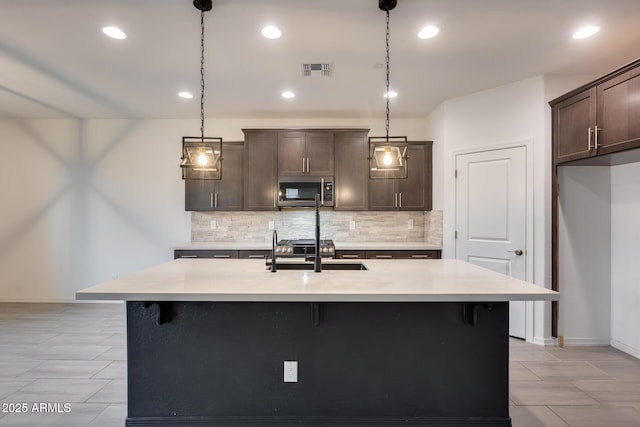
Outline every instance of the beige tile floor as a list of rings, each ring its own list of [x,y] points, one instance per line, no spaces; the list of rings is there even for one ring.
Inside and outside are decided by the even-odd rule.
[[[0,426],[123,426],[126,415],[126,349],[124,308],[122,304],[26,304],[0,303]],[[640,426],[640,360],[609,347],[544,348],[513,339],[510,343],[510,411],[514,427],[550,426],[577,427]],[[70,403],[70,412],[39,413],[32,411],[32,402]],[[28,413],[2,412],[4,404],[29,402]]]

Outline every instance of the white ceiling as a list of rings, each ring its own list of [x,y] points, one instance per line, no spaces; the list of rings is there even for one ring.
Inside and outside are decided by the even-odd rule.
[[[0,0],[0,117],[36,118],[57,117],[109,118],[114,117],[165,118],[199,118],[199,57],[200,17],[191,0]],[[400,95],[391,102],[391,117],[424,117],[444,100],[542,74],[602,74],[640,57],[640,0],[398,0],[398,6],[391,13],[391,85]],[[214,0],[214,9],[206,14],[206,103],[206,117],[378,117],[384,115],[385,14],[378,9],[378,0]],[[332,78],[301,77],[302,62],[332,62]],[[591,39],[573,40],[570,36],[581,24],[599,24],[603,30]],[[123,42],[104,37],[101,27],[116,24],[129,35]],[[284,37],[275,41],[262,38],[259,30],[268,23],[281,27]],[[428,23],[441,27],[440,36],[430,40],[419,40],[415,34]],[[180,90],[192,91],[196,97],[188,102],[176,96]],[[283,100],[279,94],[289,88],[298,94],[294,100]]]

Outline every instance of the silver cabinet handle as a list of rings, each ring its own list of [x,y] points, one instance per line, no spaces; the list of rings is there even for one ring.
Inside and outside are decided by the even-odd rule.
[[[305,159],[303,156],[302,161],[302,172],[304,175],[305,171]]]
[[[262,254],[264,255],[250,254],[252,255],[248,255],[248,258],[259,258],[261,259],[266,258],[266,255]]]
[[[214,208],[218,209],[218,193],[214,193]]]
[[[392,258],[392,255],[375,255],[375,258],[388,259]]]
[[[320,205],[323,206],[324,206],[324,192],[325,182],[324,178],[321,178],[321,187],[320,191],[321,199]]]
[[[398,193],[394,193],[394,207],[398,207],[397,196]]]
[[[399,207],[402,208],[402,193],[398,193],[399,195]]]
[[[347,258],[358,259],[361,257],[357,254],[344,254],[340,256],[343,258]]]
[[[277,206],[276,198],[276,194],[274,191],[273,198],[273,207],[276,208]]]
[[[308,156],[306,159],[306,165],[307,173],[310,173],[310,159]]]
[[[212,208],[214,207],[213,200],[213,193],[210,193],[210,207]]]
[[[196,255],[182,255],[178,258],[198,258],[198,256]]]
[[[216,254],[218,255],[214,255],[213,258],[230,258],[230,255],[224,255]]]
[[[598,132],[603,129],[599,128],[596,124],[594,131],[594,150],[598,151]]]
[[[432,258],[432,256],[431,255],[423,254],[413,254],[412,253],[411,258],[423,259]]]
[[[519,256],[523,255],[524,252],[522,250],[518,249],[516,250],[510,251],[506,251],[509,252],[513,253],[517,256]]]
[[[588,151],[591,151],[592,147],[591,146],[591,138],[592,130],[590,126],[588,129]]]

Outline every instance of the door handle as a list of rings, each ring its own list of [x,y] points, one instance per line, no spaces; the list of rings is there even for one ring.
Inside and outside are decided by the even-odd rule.
[[[522,256],[524,252],[522,250],[518,249],[516,250],[510,251],[506,251],[509,252],[513,253],[517,256]]]
[[[308,156],[306,160],[306,165],[307,173],[310,174],[310,159]]]
[[[597,152],[598,148],[598,132],[602,130],[602,128],[600,128],[596,125],[594,129],[594,148]]]
[[[214,193],[214,208],[218,209],[218,193]]]
[[[305,159],[303,156],[302,161],[302,172],[304,175],[305,171]]]
[[[399,194],[399,206],[397,207],[402,208],[402,194],[401,192],[397,194]]]
[[[588,151],[591,151],[592,147],[591,142],[591,138],[592,130],[590,126],[588,129]]]

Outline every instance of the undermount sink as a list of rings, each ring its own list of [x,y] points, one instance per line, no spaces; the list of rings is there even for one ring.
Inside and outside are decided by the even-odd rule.
[[[322,263],[322,270],[368,270],[368,268],[362,263]],[[314,263],[276,263],[277,270],[314,270]]]

